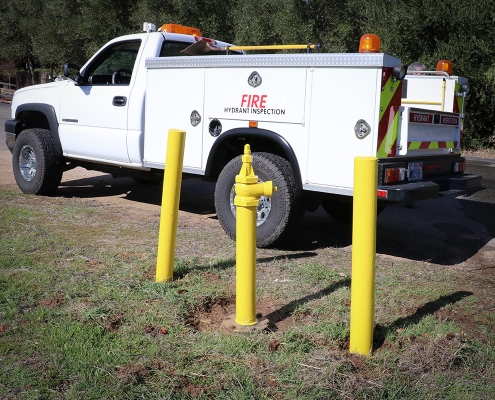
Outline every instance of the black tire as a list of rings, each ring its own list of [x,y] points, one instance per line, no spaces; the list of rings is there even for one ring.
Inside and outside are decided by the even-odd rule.
[[[352,223],[353,211],[353,204],[352,199],[349,201],[341,201],[326,197],[323,201],[322,204],[323,209],[333,218],[341,223],[350,224]],[[377,217],[385,209],[386,205],[382,204],[377,204]]]
[[[278,156],[268,153],[253,153],[253,170],[261,182],[272,181],[278,189],[271,198],[261,198],[260,203],[260,208],[262,203],[267,205],[268,200],[270,204],[264,209],[265,213],[259,211],[256,245],[261,248],[271,247],[281,243],[289,237],[303,217],[304,209],[302,202],[302,191],[296,188],[295,182],[291,167],[288,161]],[[232,190],[235,182],[235,176],[239,174],[242,163],[240,155],[229,162],[222,171],[217,181],[215,191],[215,207],[219,221],[225,232],[235,241],[236,235],[236,219],[232,208],[233,204]]]
[[[19,134],[14,146],[12,159],[14,176],[19,187],[23,193],[30,194],[49,195],[56,191],[61,181],[63,172],[61,161],[56,149],[49,131],[42,129],[26,129]]]

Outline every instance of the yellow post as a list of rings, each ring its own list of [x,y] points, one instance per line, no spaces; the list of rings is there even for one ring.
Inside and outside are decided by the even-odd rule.
[[[243,51],[252,50],[284,50],[311,49],[316,49],[320,48],[320,44],[305,44],[301,45],[264,45],[242,46],[232,46],[220,47],[220,50],[225,51],[236,51],[245,50]]]
[[[169,281],[173,279],[174,261],[179,206],[182,175],[183,159],[185,143],[185,131],[171,128],[168,132],[168,136],[166,158],[166,165],[163,186],[159,234],[156,274],[156,282]]]
[[[369,355],[372,351],[374,323],[375,262],[376,256],[376,229],[377,207],[377,175],[378,161],[376,157],[356,157],[354,164],[353,222],[352,247],[352,270],[350,324],[350,352],[365,355]]]
[[[236,313],[235,322],[240,325],[248,326],[257,324],[256,311],[256,226],[258,201],[261,196],[271,196],[276,190],[271,181],[258,184],[258,177],[253,173],[250,147],[247,143],[242,158],[243,163],[239,174],[236,178],[234,205],[236,205]]]

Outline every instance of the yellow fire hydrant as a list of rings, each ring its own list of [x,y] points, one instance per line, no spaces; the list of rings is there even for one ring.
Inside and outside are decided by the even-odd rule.
[[[258,200],[262,196],[271,197],[277,189],[271,181],[258,183],[258,177],[254,173],[252,166],[252,157],[249,144],[245,144],[242,160],[243,163],[239,174],[235,179],[235,194],[234,203],[236,207],[236,313],[235,322],[240,325],[247,326],[255,325],[257,321],[256,314],[256,229]]]

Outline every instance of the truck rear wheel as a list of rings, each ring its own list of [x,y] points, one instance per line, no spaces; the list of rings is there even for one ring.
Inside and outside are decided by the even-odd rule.
[[[61,163],[49,131],[42,129],[26,129],[20,133],[15,143],[13,151],[13,168],[14,176],[19,187],[23,193],[32,194],[48,195],[56,191],[61,181],[63,171]]]
[[[278,190],[269,198],[264,196],[260,198],[257,210],[257,247],[261,248],[274,246],[285,240],[293,231],[301,220],[305,209],[302,205],[301,190],[297,189],[291,167],[288,161],[278,156],[268,153],[253,153],[253,168],[260,182],[272,181]],[[234,204],[235,190],[235,176],[239,174],[242,163],[240,155],[229,162],[222,171],[217,182],[215,192],[215,207],[220,224],[228,235],[235,241],[236,235],[236,208]]]

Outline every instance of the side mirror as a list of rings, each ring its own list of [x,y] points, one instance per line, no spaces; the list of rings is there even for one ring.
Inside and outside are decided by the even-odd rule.
[[[77,71],[75,77],[74,75],[74,80],[77,86],[78,85],[82,85],[84,80],[84,77],[78,72]]]
[[[83,77],[80,73],[79,70],[79,66],[76,65],[71,63],[65,63],[64,66],[64,76],[72,80],[77,84],[75,85],[81,85],[83,82]],[[78,71],[76,73],[72,73],[71,74],[70,69]]]

